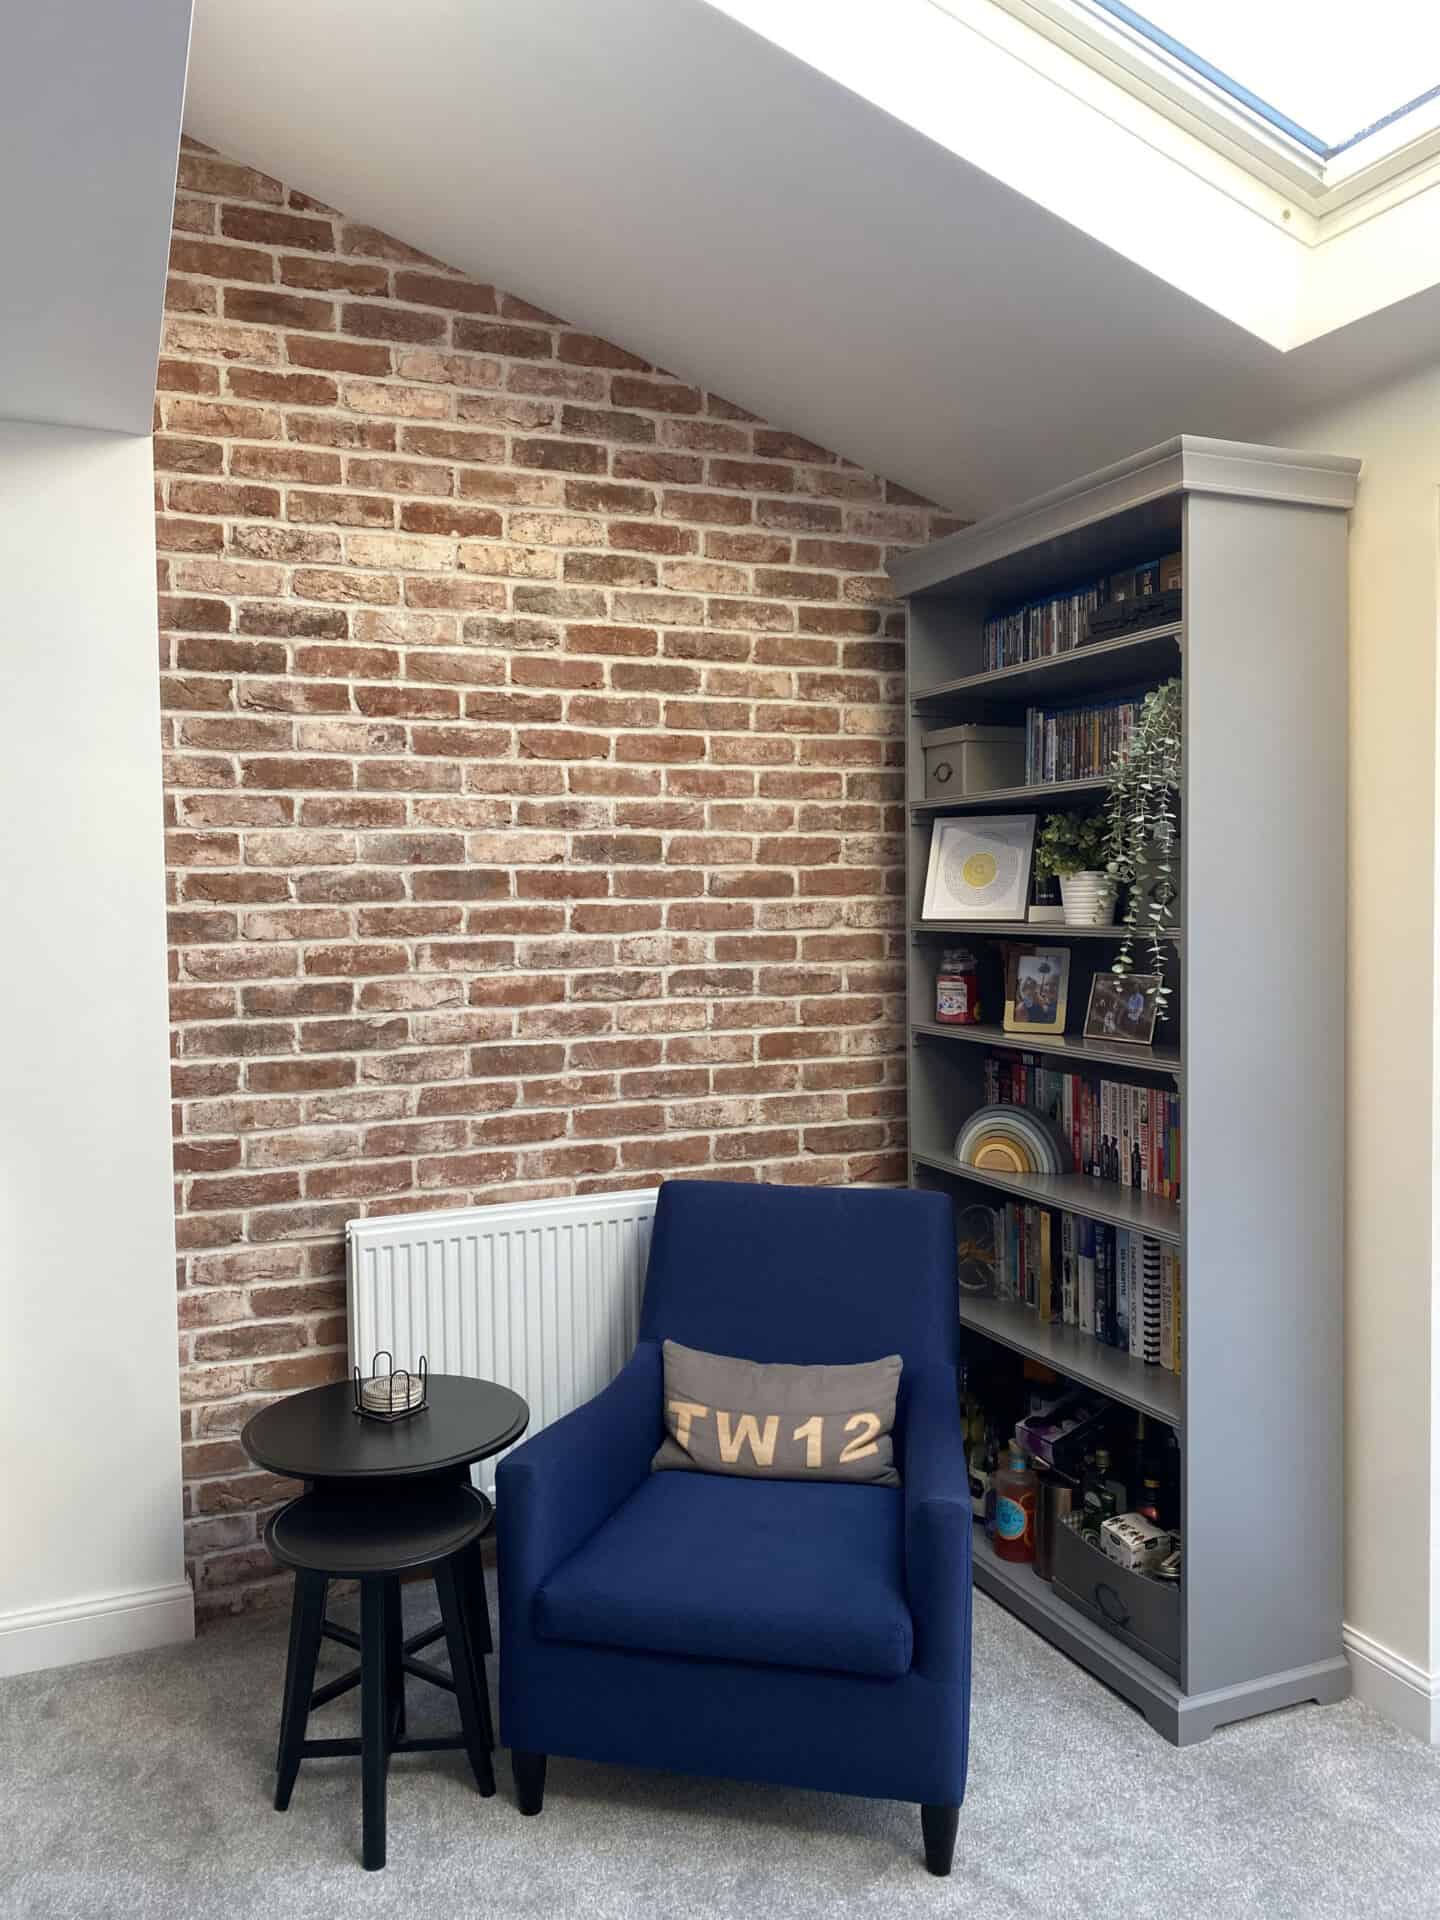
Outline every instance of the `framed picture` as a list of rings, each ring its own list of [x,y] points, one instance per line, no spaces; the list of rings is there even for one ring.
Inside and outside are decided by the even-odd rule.
[[[1036,820],[1033,814],[1014,816],[985,816],[937,819],[933,824],[922,918],[928,920],[1025,920],[1029,896],[1031,865]]]
[[[1064,949],[1016,947],[1008,951],[1003,1026],[1008,1032],[1063,1035],[1066,1023],[1070,953]]]
[[[1098,971],[1093,978],[1084,1027],[1084,1037],[1106,1041],[1148,1045],[1152,1042],[1158,1012],[1159,975],[1121,975]]]

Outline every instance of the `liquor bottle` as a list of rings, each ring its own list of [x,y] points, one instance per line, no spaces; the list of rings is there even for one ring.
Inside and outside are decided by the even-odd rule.
[[[1112,1477],[1109,1448],[1099,1447],[1095,1452],[1093,1469],[1088,1472],[1084,1483],[1081,1530],[1088,1535],[1098,1536],[1103,1520],[1124,1511],[1125,1506],[1125,1489],[1122,1483]]]
[[[1015,1443],[1009,1451],[1006,1464],[1000,1467],[995,1477],[996,1517],[993,1545],[997,1557],[1014,1562],[1031,1563],[1035,1555],[1035,1516],[1037,1492],[1037,1475],[1028,1467],[1023,1450]]]

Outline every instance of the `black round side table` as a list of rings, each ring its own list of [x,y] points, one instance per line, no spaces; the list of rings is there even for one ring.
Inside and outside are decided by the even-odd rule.
[[[246,1452],[262,1468],[307,1483],[307,1492],[273,1516],[265,1535],[274,1557],[296,1573],[277,1763],[276,1807],[287,1808],[303,1758],[358,1754],[362,1761],[364,1865],[375,1869],[385,1863],[385,1773],[393,1753],[465,1747],[481,1795],[495,1792],[491,1756],[494,1745],[484,1661],[493,1646],[479,1542],[494,1517],[491,1503],[470,1487],[469,1466],[511,1445],[528,1426],[529,1410],[521,1396],[495,1383],[442,1375],[430,1377],[427,1406],[391,1423],[359,1416],[349,1382],[310,1390],[275,1403],[252,1418],[241,1436]],[[463,1730],[454,1738],[410,1740],[405,1733],[404,1681],[407,1674],[455,1693]],[[401,1619],[400,1575],[431,1567],[441,1603],[442,1625],[405,1639]],[[306,1740],[309,1712],[359,1685],[363,1697],[360,1740]],[[357,1578],[361,1589],[360,1634],[325,1618],[327,1585],[333,1578]],[[359,1652],[361,1666],[315,1689],[315,1664],[324,1637]],[[449,1643],[450,1675],[416,1657],[441,1637]]]
[[[530,1418],[527,1403],[515,1392],[496,1383],[457,1376],[431,1374],[426,1408],[389,1423],[357,1415],[350,1381],[303,1391],[277,1401],[250,1419],[241,1435],[242,1445],[256,1464],[274,1473],[313,1483],[399,1480],[442,1474],[468,1481],[463,1469],[508,1447],[523,1434]]]

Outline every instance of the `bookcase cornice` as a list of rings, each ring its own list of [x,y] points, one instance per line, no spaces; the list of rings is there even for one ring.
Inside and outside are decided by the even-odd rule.
[[[1362,462],[1356,458],[1180,434],[1156,446],[986,518],[943,539],[896,557],[888,567],[898,594],[909,596],[937,591],[994,562],[1071,537],[1096,524],[1187,493],[1205,493],[1346,511],[1353,505]]]

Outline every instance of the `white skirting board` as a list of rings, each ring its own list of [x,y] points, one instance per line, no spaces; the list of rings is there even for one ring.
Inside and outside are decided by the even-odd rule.
[[[0,1677],[142,1651],[194,1638],[194,1598],[188,1581],[169,1585],[104,1595],[62,1605],[0,1614]]]
[[[1347,1623],[1342,1634],[1351,1666],[1353,1695],[1387,1719],[1428,1744],[1440,1746],[1440,1673],[1431,1674]]]

